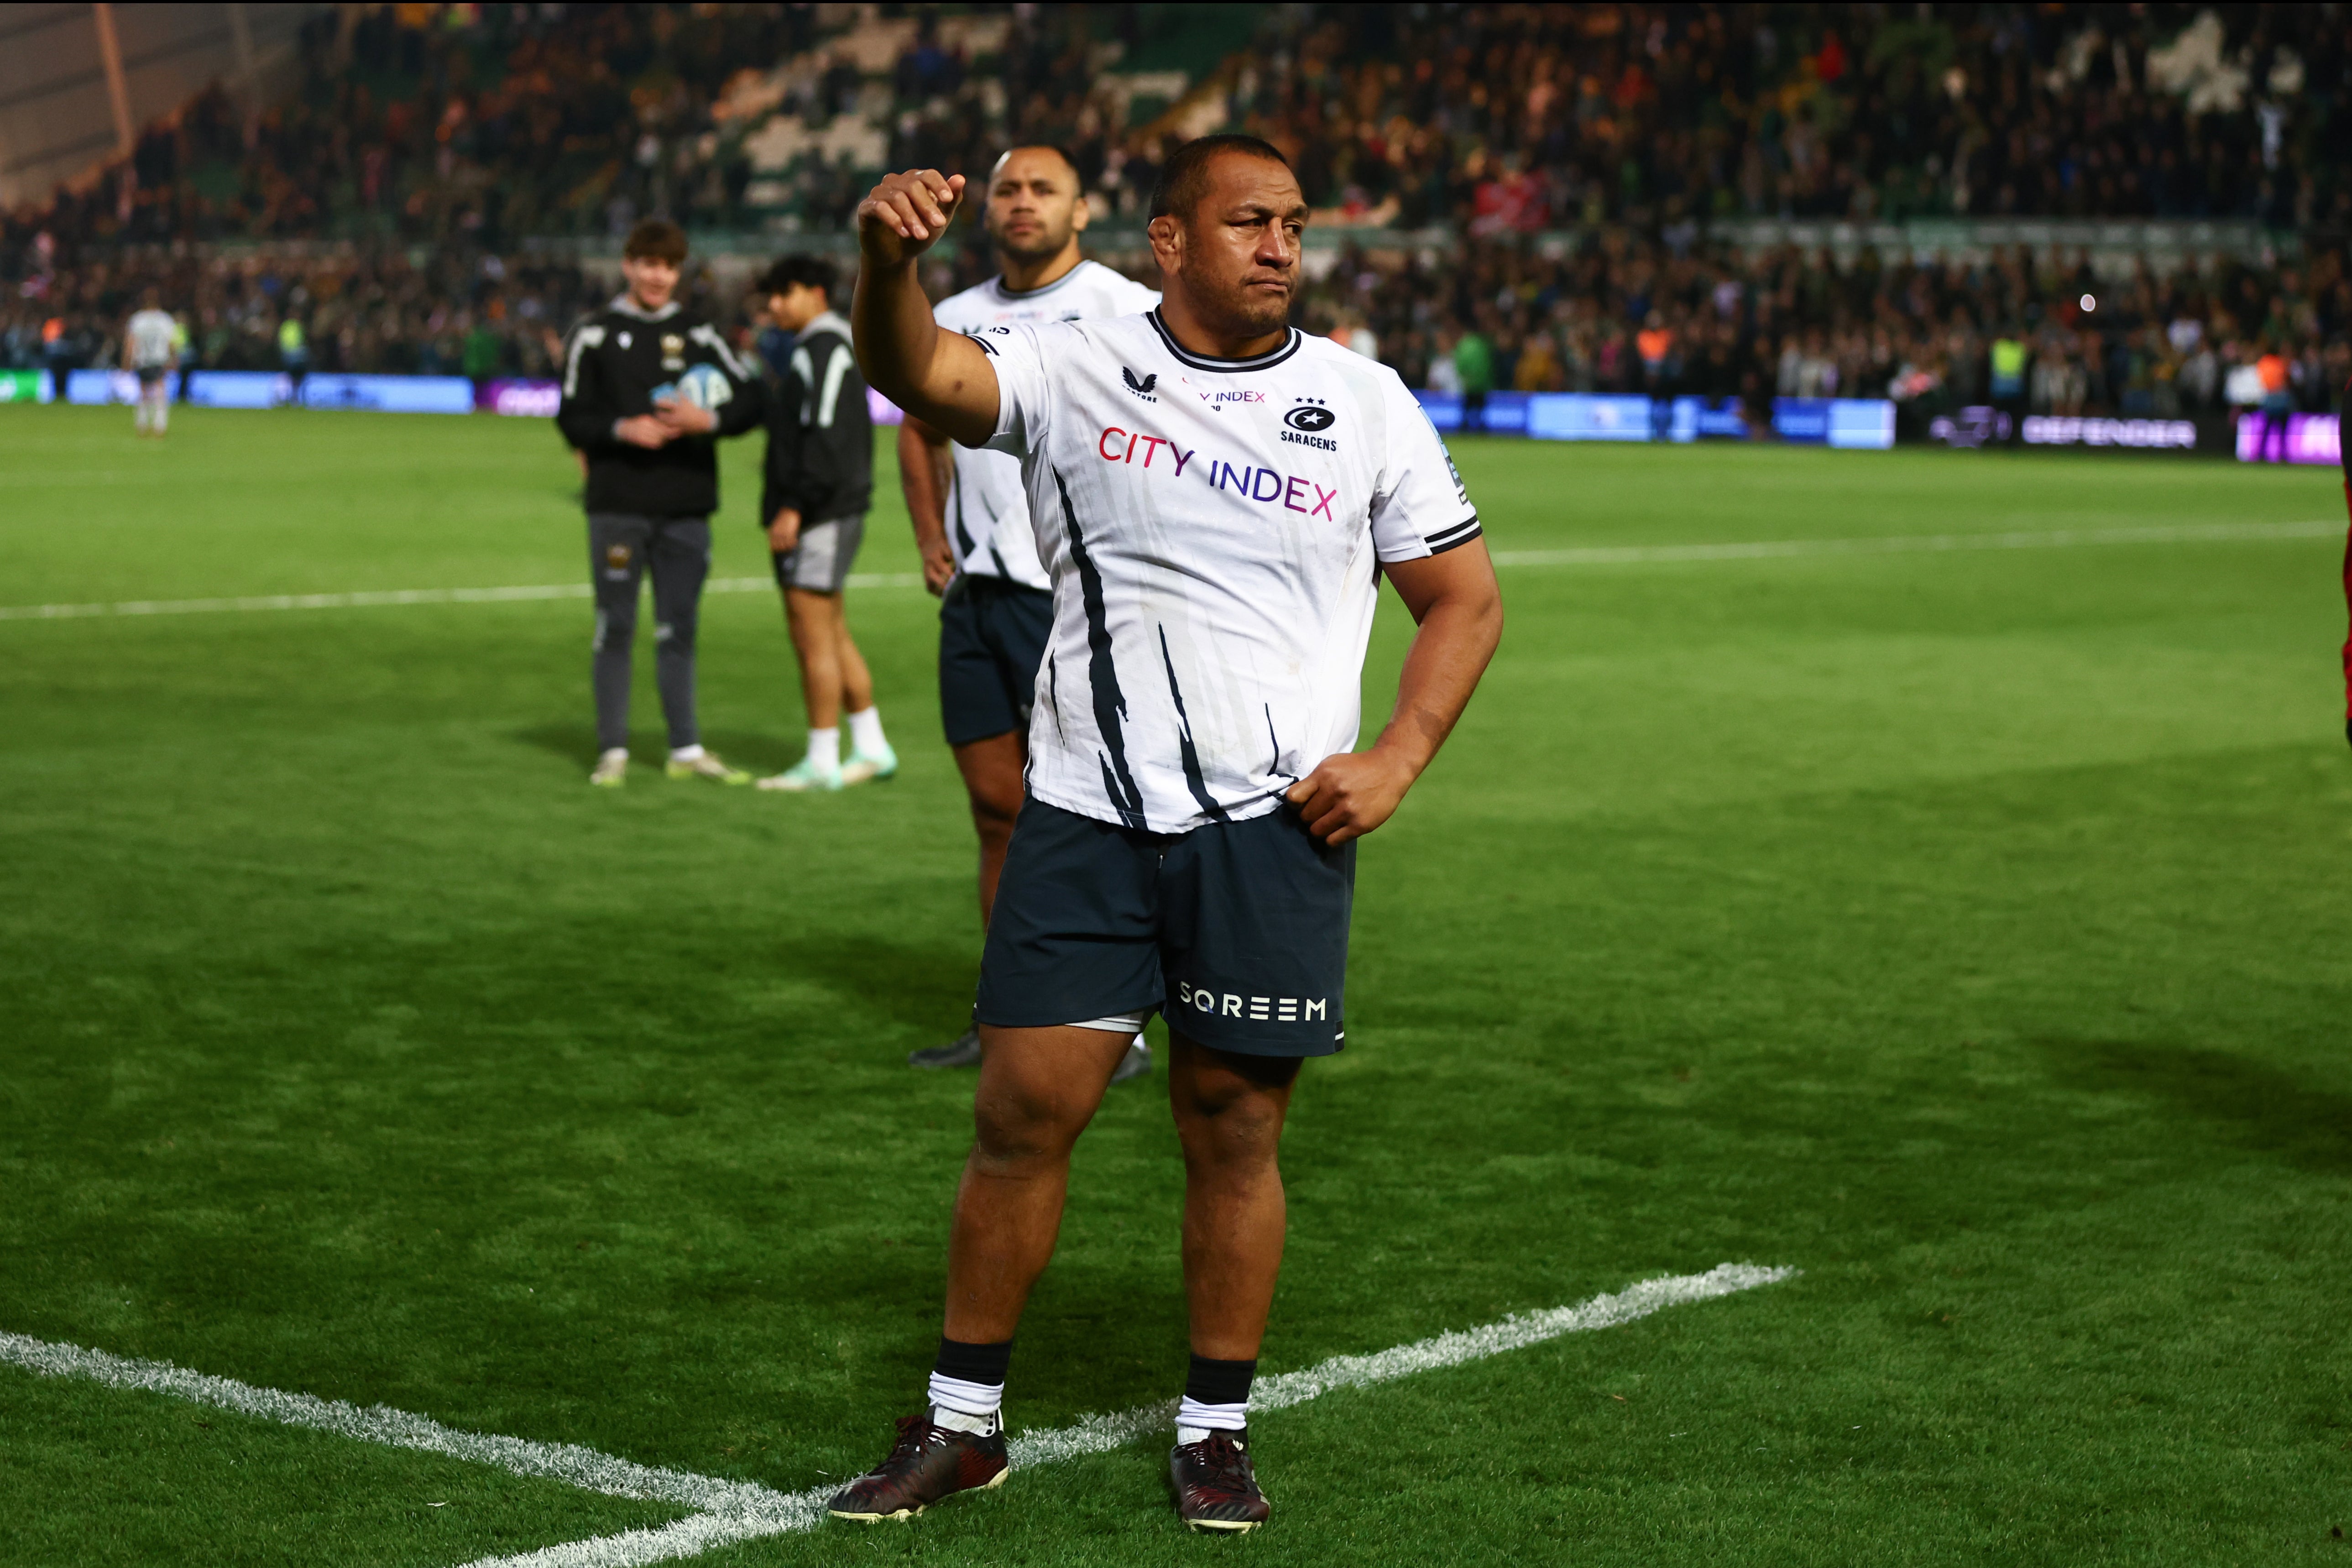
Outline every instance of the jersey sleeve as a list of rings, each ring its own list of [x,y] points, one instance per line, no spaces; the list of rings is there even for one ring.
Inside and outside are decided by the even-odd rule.
[[[999,411],[995,432],[987,447],[1021,457],[1038,447],[1049,433],[1052,415],[1051,379],[1045,372],[1050,355],[1069,355],[1079,346],[1073,341],[1079,335],[1066,325],[1036,326],[1023,324],[976,331],[968,334],[989,356],[999,387]]]
[[[1448,451],[1416,400],[1392,374],[1384,377],[1382,395],[1387,429],[1386,457],[1370,510],[1376,556],[1382,562],[1412,560],[1444,552],[1481,536],[1480,521]]]

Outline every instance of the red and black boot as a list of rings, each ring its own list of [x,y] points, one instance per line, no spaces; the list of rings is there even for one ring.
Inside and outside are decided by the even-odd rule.
[[[833,1517],[869,1523],[890,1519],[908,1519],[957,1492],[992,1489],[1003,1483],[1010,1468],[1002,1426],[984,1435],[935,1425],[928,1409],[898,1421],[898,1440],[888,1457],[872,1471],[852,1482],[832,1499],[827,1506]]]
[[[1211,1430],[1200,1441],[1176,1446],[1171,1452],[1170,1473],[1180,1517],[1192,1531],[1246,1532],[1267,1521],[1271,1507],[1255,1481],[1244,1431]]]

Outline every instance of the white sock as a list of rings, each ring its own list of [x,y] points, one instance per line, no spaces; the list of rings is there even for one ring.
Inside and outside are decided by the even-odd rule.
[[[670,754],[671,760],[688,763],[700,759],[705,753],[703,746],[698,743],[685,747],[672,748]]]
[[[838,770],[840,755],[838,728],[811,729],[807,736],[807,761],[824,770]]]
[[[152,430],[159,435],[164,433],[168,426],[168,405],[159,402],[153,408],[151,422]]]
[[[625,761],[630,756],[626,747],[607,748],[599,753],[599,763],[618,759]]]
[[[986,1434],[999,1429],[1003,1384],[984,1384],[950,1377],[935,1372],[929,1377],[929,1394],[934,1424],[950,1429]]]
[[[1202,1440],[1213,1431],[1221,1430],[1237,1435],[1245,1429],[1247,1423],[1247,1404],[1220,1405],[1204,1404],[1187,1395],[1181,1401],[1177,1420],[1178,1445],[1184,1446]]]
[[[850,712],[847,717],[854,752],[869,756],[877,755],[887,747],[878,712],[878,707],[870,707],[865,710]]]

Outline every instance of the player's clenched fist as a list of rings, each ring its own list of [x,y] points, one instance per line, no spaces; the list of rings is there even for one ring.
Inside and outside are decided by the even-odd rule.
[[[932,169],[887,174],[860,205],[856,214],[862,255],[871,264],[881,267],[894,266],[920,254],[946,231],[960,203],[966,181],[962,175],[943,176]]]

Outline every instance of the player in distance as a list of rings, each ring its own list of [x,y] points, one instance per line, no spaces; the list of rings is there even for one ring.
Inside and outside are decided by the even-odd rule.
[[[699,601],[710,563],[709,515],[719,504],[715,437],[739,435],[759,421],[762,398],[717,330],[674,299],[687,254],[686,235],[675,224],[649,218],[635,226],[623,247],[625,292],[574,326],[566,347],[558,428],[586,462],[585,504],[596,612],[592,669],[599,752],[590,782],[611,788],[625,783],[632,650],[641,584],[649,569],[653,580],[656,684],[669,731],[668,776],[748,784],[750,773],[730,767],[700,744],[695,688],[695,648]]]
[[[1187,1169],[1181,1249],[1192,1353],[1169,1466],[1180,1517],[1194,1530],[1248,1531],[1269,1516],[1248,1440],[1246,1406],[1282,1254],[1286,1217],[1276,1147],[1302,1060],[1339,1050],[1355,839],[1386,823],[1461,715],[1501,635],[1501,603],[1476,517],[1436,434],[1393,372],[1288,326],[1307,207],[1281,154],[1255,138],[1213,136],[1185,144],[1163,166],[1149,230],[1166,290],[1156,311],[1114,319],[942,331],[916,279],[917,258],[948,227],[964,183],[929,171],[888,175],[857,209],[864,263],[851,314],[862,363],[874,385],[951,440],[1017,453],[1055,613],[1029,735],[1028,784],[989,924],[976,1011],[983,1046],[973,1142],[955,1200],[942,1340],[924,1409],[903,1419],[891,1454],[831,1500],[835,1516],[867,1521],[905,1516],[1006,1474],[1001,1403],[1015,1327],[1057,1235],[1072,1152],[1140,1018],[1157,1009],[1170,1016],[1170,1100]],[[1355,752],[1361,667],[1383,573],[1418,622],[1391,719],[1370,751]]]
[[[139,391],[133,426],[139,434],[162,437],[167,433],[170,395],[168,378],[179,360],[179,327],[173,318],[162,309],[159,290],[150,288],[143,292],[142,308],[129,319],[123,338],[122,366],[136,377]]]
[[[838,279],[833,264],[817,257],[790,257],[774,263],[760,280],[769,316],[796,340],[770,404],[761,512],[802,683],[808,725],[807,753],[793,768],[757,782],[761,790],[826,791],[895,774],[898,764],[882,728],[869,670],[847,627],[845,600],[847,582],[862,540],[872,493],[872,433],[866,383],[856,368],[847,323],[832,307]],[[853,743],[846,762],[841,756],[839,724],[845,710]]]
[[[939,674],[943,729],[964,783],[979,842],[979,904],[985,929],[1023,795],[1028,726],[1053,612],[1051,584],[1038,557],[1019,460],[1010,454],[951,443],[946,435],[909,415],[901,426],[898,446],[903,488],[929,590],[941,597]],[[1013,147],[997,161],[986,183],[982,216],[1000,275],[940,302],[933,314],[942,329],[967,333],[1006,325],[1115,317],[1149,310],[1160,301],[1157,293],[1083,256],[1079,242],[1090,215],[1076,171],[1066,155],[1051,146]],[[933,1068],[978,1067],[982,1050],[976,1026],[948,1044],[910,1053],[909,1065]],[[1139,1035],[1113,1076],[1119,1082],[1150,1070],[1149,1050]]]

